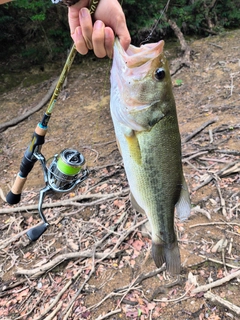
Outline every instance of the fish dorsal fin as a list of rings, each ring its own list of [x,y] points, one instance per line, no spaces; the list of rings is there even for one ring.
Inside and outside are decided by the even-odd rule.
[[[184,176],[183,178],[181,192],[179,199],[175,206],[176,206],[177,215],[180,220],[186,220],[190,215],[191,209],[191,205],[190,198],[187,185]]]

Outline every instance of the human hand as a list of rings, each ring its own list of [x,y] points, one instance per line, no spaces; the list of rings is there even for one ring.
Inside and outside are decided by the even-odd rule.
[[[95,13],[94,14],[94,18],[95,22],[93,23],[89,10],[87,8],[89,1],[87,0],[81,1],[70,7],[69,6],[68,16],[69,24],[72,38],[75,44],[77,51],[83,55],[87,54],[89,50],[93,50],[97,57],[101,58],[107,55],[112,59],[113,51],[113,47],[115,35],[119,38],[122,47],[126,50],[130,44],[131,38],[126,23],[125,16],[121,7],[121,6],[117,0],[100,0]]]

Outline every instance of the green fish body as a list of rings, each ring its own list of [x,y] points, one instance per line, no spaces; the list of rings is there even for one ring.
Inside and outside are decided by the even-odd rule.
[[[139,48],[131,45],[125,53],[117,38],[114,47],[114,55],[111,73],[111,99],[110,106],[117,142],[122,155],[125,169],[131,192],[132,204],[137,210],[146,214],[150,224],[152,236],[152,253],[156,266],[160,267],[165,261],[167,270],[174,275],[180,273],[181,267],[180,253],[174,228],[174,212],[176,207],[179,219],[185,220],[189,215],[191,210],[188,189],[183,175],[181,157],[181,142],[169,68],[163,52],[164,41],[143,45]]]

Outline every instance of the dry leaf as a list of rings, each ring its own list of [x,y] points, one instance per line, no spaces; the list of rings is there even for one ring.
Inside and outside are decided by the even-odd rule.
[[[79,246],[76,241],[75,241],[72,239],[68,239],[67,243],[70,248],[75,251],[78,251],[79,250]]]
[[[193,275],[192,272],[189,272],[188,277],[188,283],[195,286],[198,286],[197,277],[197,275]]]

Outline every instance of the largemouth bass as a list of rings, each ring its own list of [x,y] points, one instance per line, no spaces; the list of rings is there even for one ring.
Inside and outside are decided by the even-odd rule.
[[[160,41],[156,43],[143,45],[139,48],[131,45],[125,53],[117,38],[114,45],[114,55],[111,73],[111,91],[110,108],[118,146],[122,155],[125,169],[131,192],[132,205],[139,211],[146,214],[150,223],[152,240],[152,255],[157,267],[165,263],[168,271],[173,274],[180,274],[181,266],[180,254],[174,227],[174,216],[175,206],[179,218],[183,220],[190,215],[190,202],[188,190],[183,174],[181,158],[181,143],[174,97],[168,64],[163,52],[164,42]]]

